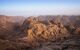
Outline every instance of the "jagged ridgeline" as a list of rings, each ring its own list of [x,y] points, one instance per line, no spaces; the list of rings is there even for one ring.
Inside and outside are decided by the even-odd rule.
[[[50,15],[43,16],[33,17],[34,16],[25,18],[24,17],[18,16],[12,17],[14,16],[8,16],[0,15],[0,50],[64,50],[73,49],[77,50],[75,49],[80,49],[80,44],[79,46],[80,42],[80,16],[69,16],[63,15],[65,16],[58,16],[60,15],[56,16]]]
[[[27,39],[30,43],[32,40],[32,44],[34,40],[34,42],[38,41],[36,42],[42,41],[46,41],[44,42],[50,41],[54,41],[59,38],[64,38],[69,36],[69,32],[68,31],[61,22],[56,20],[54,21],[49,19],[46,21],[40,21],[38,18],[34,17],[33,18],[31,17],[27,19],[26,19],[23,25],[24,29],[24,31],[27,35]],[[56,22],[55,23],[55,21],[56,21]]]

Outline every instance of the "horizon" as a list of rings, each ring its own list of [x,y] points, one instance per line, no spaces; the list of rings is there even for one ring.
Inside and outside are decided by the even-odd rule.
[[[80,15],[80,0],[0,0],[0,15],[4,15],[13,16],[33,16],[46,15]]]

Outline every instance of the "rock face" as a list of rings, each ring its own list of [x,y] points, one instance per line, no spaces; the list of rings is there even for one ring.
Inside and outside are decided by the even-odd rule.
[[[46,25],[46,24],[39,21],[34,18],[30,18],[25,21],[26,25],[24,31],[27,35],[27,41],[32,43],[35,42],[41,42],[39,41],[44,42],[54,41],[57,40],[59,38],[60,39],[65,38],[69,36],[69,32],[67,30],[62,24],[63,23],[57,23],[59,24],[52,23],[49,21],[48,20],[48,25]],[[30,27],[26,29],[27,25],[28,27]],[[28,20],[29,23],[27,23]],[[23,25],[25,25],[24,23]],[[35,43],[34,45],[36,45]],[[29,25],[30,26],[28,26],[28,25]]]
[[[71,16],[45,16],[33,17],[29,17],[25,19],[22,19],[22,17],[11,17],[0,15],[0,49],[3,50],[80,50],[80,24],[79,26],[80,22],[79,24],[80,20],[80,16],[73,16],[71,19]]]

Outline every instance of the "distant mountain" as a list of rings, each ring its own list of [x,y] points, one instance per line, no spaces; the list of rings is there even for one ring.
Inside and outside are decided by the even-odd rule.
[[[8,16],[0,15],[0,37],[4,37],[5,35],[5,39],[7,37],[8,38],[10,36],[16,35],[16,33],[17,33],[21,30],[19,28],[23,23],[25,19],[24,17],[14,16]]]
[[[0,19],[2,23],[7,22],[18,23],[22,24],[25,19],[24,17],[18,16],[8,16],[0,15]]]

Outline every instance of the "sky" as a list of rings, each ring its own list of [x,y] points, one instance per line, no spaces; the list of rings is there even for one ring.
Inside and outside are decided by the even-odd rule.
[[[30,16],[43,15],[80,15],[80,0],[0,0],[0,15],[5,15],[18,16]]]

